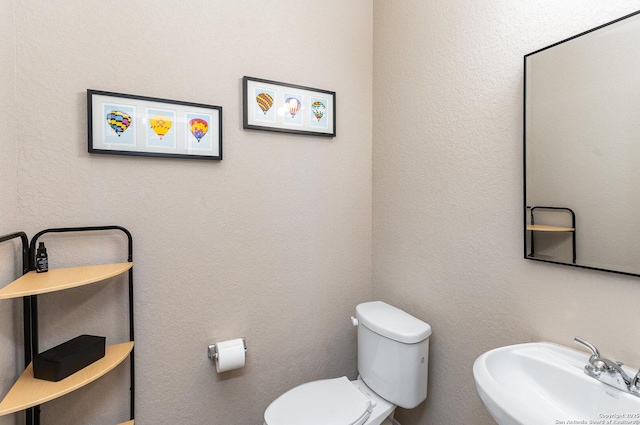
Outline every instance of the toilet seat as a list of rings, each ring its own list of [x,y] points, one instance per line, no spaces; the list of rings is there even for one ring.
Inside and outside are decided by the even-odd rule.
[[[372,410],[372,402],[345,377],[315,381],[300,385],[288,391],[272,402],[266,410],[264,415],[265,425],[361,425],[365,423]]]

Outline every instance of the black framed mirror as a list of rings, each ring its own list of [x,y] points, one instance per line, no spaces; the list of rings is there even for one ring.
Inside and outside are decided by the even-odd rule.
[[[524,56],[524,257],[528,259],[625,274],[640,276],[640,134],[640,11],[638,11]]]

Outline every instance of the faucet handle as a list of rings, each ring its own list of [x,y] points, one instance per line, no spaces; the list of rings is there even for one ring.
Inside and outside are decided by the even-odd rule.
[[[593,361],[600,359],[600,353],[598,349],[592,344],[585,340],[579,337],[575,337],[574,342],[585,347],[590,350],[592,354],[589,360],[589,362],[593,364]]]
[[[579,337],[574,337],[574,342],[585,347],[591,351],[592,352],[592,356],[598,357],[599,359],[600,355],[599,350],[592,344],[585,340]]]
[[[630,391],[635,394],[636,394],[640,393],[640,369],[636,374],[631,383],[630,387]]]

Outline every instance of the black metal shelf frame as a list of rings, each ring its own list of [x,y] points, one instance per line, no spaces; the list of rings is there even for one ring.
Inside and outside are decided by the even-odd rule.
[[[25,369],[32,362],[33,348],[32,343],[33,339],[32,330],[33,330],[32,321],[32,310],[36,301],[34,296],[27,296],[23,298],[23,321],[24,343],[24,353]],[[20,237],[22,245],[22,275],[29,273],[29,242],[26,233],[22,232],[16,232],[11,234],[0,236],[0,244]],[[30,408],[26,410],[26,421],[27,425],[34,425],[34,408]]]
[[[126,228],[119,226],[93,226],[91,227],[75,227],[46,229],[36,234],[29,243],[27,236],[24,232],[18,232],[0,237],[0,243],[19,237],[22,242],[22,269],[23,275],[35,269],[35,253],[38,239],[47,233],[59,233],[105,231],[122,231],[128,238],[128,254],[127,261],[132,263],[133,244],[132,235]],[[39,353],[38,342],[38,324],[37,295],[23,297],[25,368],[30,364],[34,356]],[[134,341],[134,314],[133,291],[133,267],[128,269],[129,333],[130,341]],[[135,372],[134,347],[129,355],[130,361],[130,419],[134,420],[135,406]],[[40,405],[26,409],[26,425],[40,425]]]
[[[537,206],[531,207],[527,206],[528,209],[530,209],[530,223],[532,226],[535,225],[534,212],[537,209],[544,210],[548,210],[565,211],[570,213],[572,222],[571,227],[573,230],[570,232],[572,236],[572,263],[575,264],[577,256],[576,251],[576,220],[574,211],[572,209],[565,207]],[[531,230],[530,239],[530,248],[531,248],[529,256],[534,258],[534,235],[536,232],[535,230]]]

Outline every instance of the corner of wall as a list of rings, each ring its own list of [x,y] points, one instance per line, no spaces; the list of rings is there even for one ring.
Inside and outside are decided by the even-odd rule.
[[[3,130],[0,136],[0,182],[0,197],[3,201],[0,205],[0,232],[10,232],[17,224],[17,202],[18,180],[17,149],[18,149],[17,136],[18,123],[16,109],[17,105],[16,58],[15,7],[14,0],[7,0],[0,5],[0,54],[3,60],[0,66],[0,120],[0,126]]]

